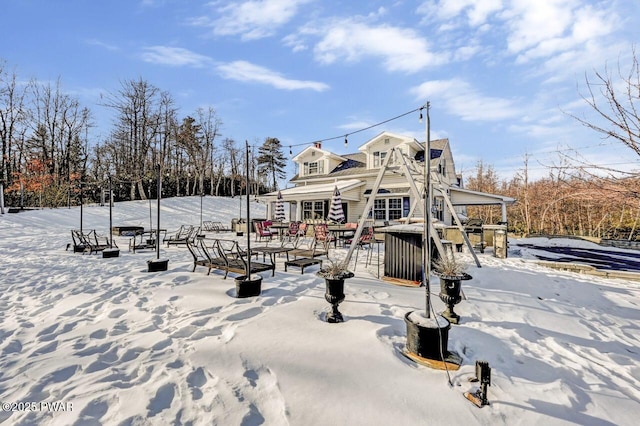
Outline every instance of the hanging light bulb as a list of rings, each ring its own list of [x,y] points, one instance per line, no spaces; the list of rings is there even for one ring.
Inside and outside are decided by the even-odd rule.
[[[422,123],[423,121],[423,119],[422,108],[420,108],[419,122]]]
[[[347,136],[349,135],[345,135],[344,144],[345,147],[349,146],[348,145],[348,141]]]
[[[290,147],[289,151],[289,155],[292,156],[292,148],[290,145],[289,149]]]

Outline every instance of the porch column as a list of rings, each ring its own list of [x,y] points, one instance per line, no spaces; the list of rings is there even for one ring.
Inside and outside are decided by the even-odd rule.
[[[507,222],[507,216],[506,203],[503,202],[501,205],[502,219],[503,222]]]

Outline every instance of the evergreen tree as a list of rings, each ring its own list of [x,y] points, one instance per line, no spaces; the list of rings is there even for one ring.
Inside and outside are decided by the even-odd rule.
[[[286,158],[282,152],[282,146],[279,140],[276,138],[267,137],[262,146],[259,147],[258,154],[257,165],[259,176],[263,177],[266,181],[270,181],[272,190],[278,190],[278,179],[283,179],[287,176],[285,171],[286,163]]]

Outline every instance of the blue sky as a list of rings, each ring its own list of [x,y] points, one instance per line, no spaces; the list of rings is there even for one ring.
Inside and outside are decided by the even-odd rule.
[[[535,0],[327,1],[313,0],[212,1],[190,0],[0,0],[4,24],[0,29],[0,56],[23,80],[55,81],[59,76],[63,88],[93,110],[97,126],[91,139],[104,138],[109,130],[111,112],[100,107],[100,94],[118,91],[121,81],[141,78],[173,95],[183,117],[192,114],[197,107],[213,106],[223,123],[222,136],[252,143],[276,136],[296,154],[306,147],[301,144],[348,134],[430,103],[432,138],[449,137],[458,171],[468,176],[480,159],[507,178],[521,169],[526,154],[533,177],[547,174],[543,165],[558,164],[558,149],[568,154],[572,148],[591,161],[620,168],[637,168],[638,160],[620,145],[606,141],[569,118],[563,111],[594,117],[580,98],[586,73],[629,64],[633,44],[639,37],[640,6],[637,1]],[[323,143],[323,148],[339,153],[352,152],[383,129],[425,140],[425,127],[414,113],[372,129],[351,135],[346,149],[343,138]]]

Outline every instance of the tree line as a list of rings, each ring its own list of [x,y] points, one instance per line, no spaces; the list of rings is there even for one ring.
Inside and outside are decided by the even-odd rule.
[[[493,167],[480,162],[476,165],[475,174],[468,179],[466,187],[473,190],[505,195],[518,199],[517,203],[507,209],[509,231],[527,235],[542,234],[575,235],[617,239],[640,240],[640,176],[637,170],[624,170],[588,161],[576,150],[566,153],[558,151],[560,166],[548,167],[547,177],[533,181],[529,179],[527,155],[525,156],[522,169],[509,179],[499,179]],[[585,92],[579,95],[594,115],[588,116],[568,115],[603,139],[612,142],[612,151],[618,147],[622,149],[620,157],[637,161],[640,154],[640,65],[635,48],[632,48],[629,62],[627,67],[619,61],[616,68],[605,66],[603,70],[596,70],[590,75],[585,73]],[[468,208],[469,216],[478,217],[489,223],[495,223],[500,217],[500,209],[494,206]]]
[[[541,234],[546,235],[570,235],[617,239],[638,239],[640,228],[640,199],[637,195],[640,181],[637,177],[627,177],[623,179],[617,179],[614,184],[608,176],[595,176],[570,168],[550,168],[547,176],[533,181],[528,180],[528,167],[526,157],[523,168],[510,179],[500,179],[492,166],[480,162],[476,165],[475,174],[468,179],[466,188],[473,190],[509,196],[518,200],[515,204],[507,208],[508,231],[521,235]],[[497,223],[501,218],[501,210],[499,206],[474,206],[467,209],[468,216],[480,218],[486,223]]]
[[[80,196],[97,201],[110,181],[115,201],[156,198],[157,165],[159,165],[164,197],[203,194],[232,197],[246,192],[248,185],[253,194],[278,190],[278,180],[284,179],[286,162],[280,141],[274,137],[266,137],[262,143],[256,141],[250,149],[230,137],[222,137],[222,121],[213,107],[196,109],[192,114],[181,116],[173,96],[141,78],[120,82],[120,88],[101,97],[101,106],[112,109],[114,119],[107,136],[98,141],[89,141],[90,130],[94,126],[92,110],[72,95],[63,91],[60,78],[54,83],[32,80],[24,82],[0,60],[0,141],[2,153],[0,161],[0,185],[7,205],[53,207],[78,204]],[[245,173],[247,160],[251,174],[247,180]]]

